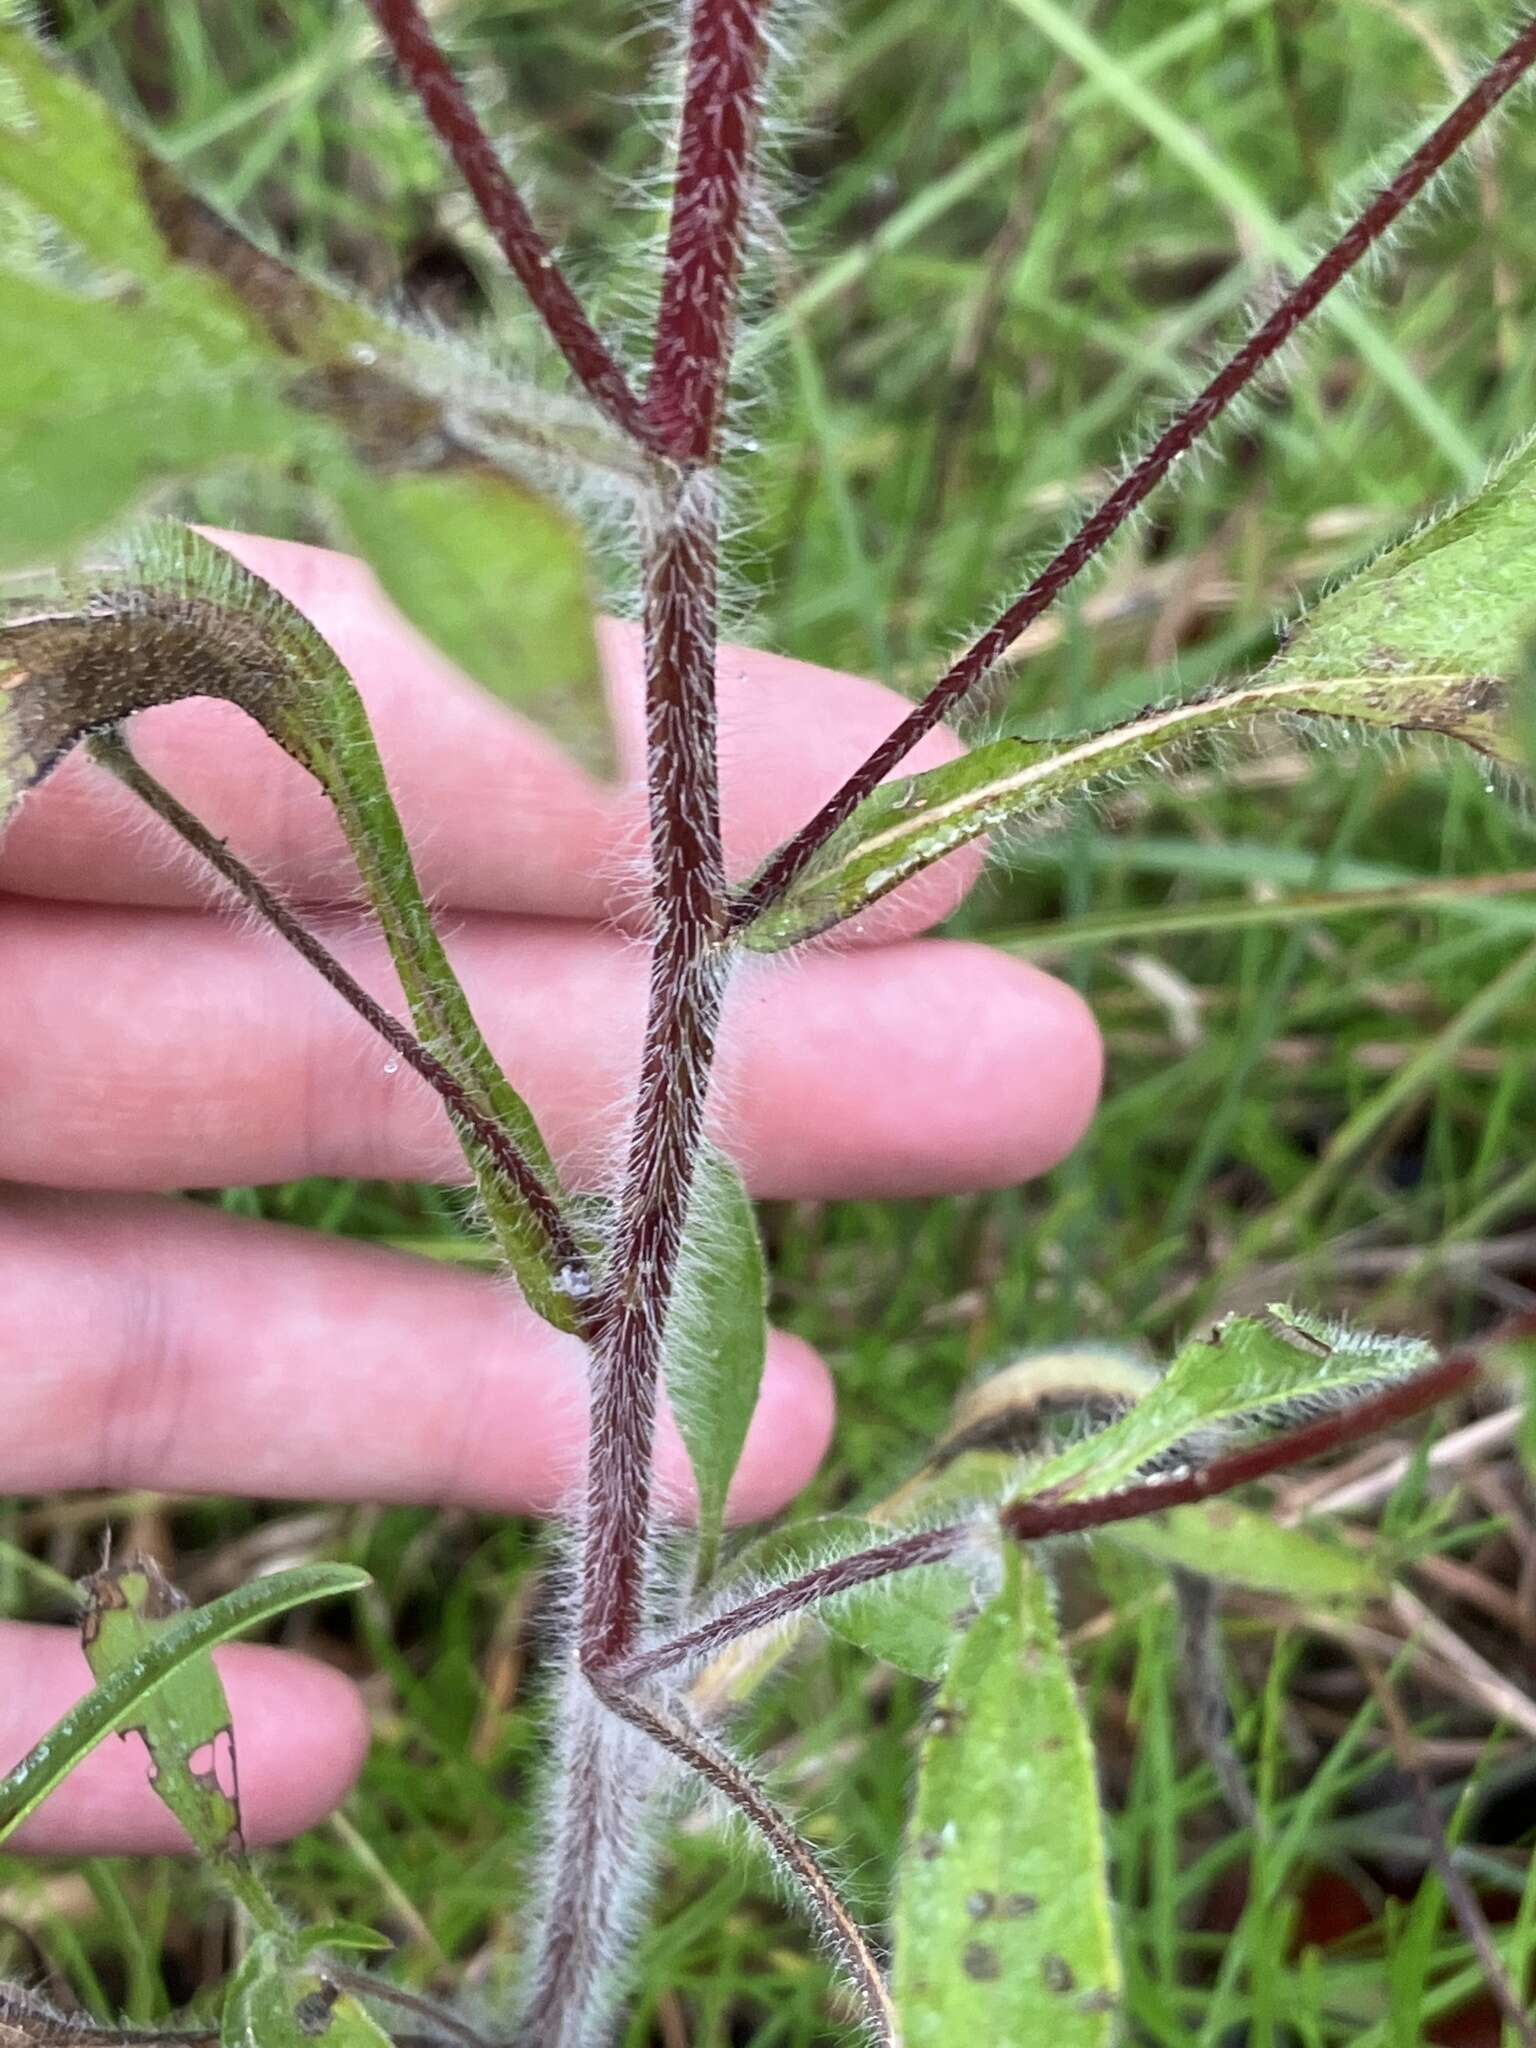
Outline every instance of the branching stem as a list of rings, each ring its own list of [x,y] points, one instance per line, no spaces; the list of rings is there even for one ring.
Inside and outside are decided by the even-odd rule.
[[[1476,1358],[1462,1354],[1299,1428],[1281,1432],[1200,1467],[1129,1486],[1113,1493],[1077,1499],[1041,1495],[1013,1503],[999,1516],[1003,1531],[1022,1543],[1086,1532],[1215,1497],[1354,1442],[1418,1414],[1465,1387],[1481,1369]],[[672,1640],[636,1653],[615,1674],[627,1684],[638,1684],[680,1664],[705,1660],[740,1638],[815,1607],[833,1597],[898,1573],[948,1559],[976,1540],[984,1525],[973,1522],[907,1534],[819,1567],[766,1592]]]
[[[662,451],[655,501],[644,508],[646,769],[651,857],[650,983],[635,1110],[606,1277],[593,1310],[592,1413],[581,1567],[578,1683],[590,1686],[593,1702],[637,1728],[725,1790],[719,1766],[668,1719],[651,1720],[610,1677],[636,1647],[646,1618],[652,1515],[652,1466],[663,1340],[699,1154],[725,983],[726,886],[720,828],[715,693],[719,511],[714,462],[730,367],[738,276],[762,71],[759,0],[694,0],[671,223],[645,421],[647,444]],[[571,1958],[592,1947],[592,1874],[611,1862],[613,1814],[622,1808],[631,1833],[646,1788],[592,1782],[593,1773],[627,1771],[622,1754],[595,1752],[591,1771],[563,1787],[556,1860],[519,2043],[532,2048],[547,2012],[570,1999]],[[781,1858],[798,1838],[768,1810],[768,1817],[744,1807]],[[839,1954],[864,1954],[849,1918]],[[817,1911],[838,1903],[821,1879]]]
[[[643,448],[655,445],[641,405],[616,358],[593,326],[475,114],[467,96],[415,0],[367,0],[372,12],[426,116],[472,195],[486,223],[542,322],[582,387],[612,422]]]
[[[983,680],[1024,631],[1093,560],[1174,467],[1397,220],[1536,61],[1536,16],[1526,20],[1507,48],[1319,261],[1155,441],[1021,595],[955,663],[800,832],[782,846],[731,904],[730,927],[738,931],[779,900],[806,869],[835,831],[931,730]]]
[[[182,838],[238,897],[299,954],[398,1058],[430,1086],[456,1118],[483,1144],[496,1166],[541,1224],[555,1262],[573,1275],[572,1300],[579,1305],[582,1275],[590,1282],[588,1257],[543,1179],[497,1120],[485,1113],[451,1071],[412,1032],[374,998],[286,903],[140,763],[119,729],[90,739],[89,753]]]

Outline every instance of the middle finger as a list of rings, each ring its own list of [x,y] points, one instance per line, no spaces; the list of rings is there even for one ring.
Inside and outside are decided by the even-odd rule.
[[[117,1190],[277,1181],[312,1175],[462,1180],[463,1163],[439,1104],[318,978],[270,934],[193,912],[121,910],[0,898],[0,984],[7,992],[6,1030],[0,1038],[0,1178]],[[714,1111],[718,1130],[759,1195],[777,1197],[939,1193],[1010,1184],[1053,1165],[1080,1136],[1097,1098],[1100,1049],[1089,1013],[1074,992],[1032,967],[964,942],[915,941],[867,952],[813,952],[791,963],[748,962],[737,976],[725,1019]],[[611,1159],[613,1129],[631,1088],[644,1007],[646,956],[632,941],[585,926],[476,915],[448,934],[452,953],[483,1029],[576,1184],[597,1184]],[[349,968],[398,1010],[402,1002],[381,944],[352,932],[332,941]]]

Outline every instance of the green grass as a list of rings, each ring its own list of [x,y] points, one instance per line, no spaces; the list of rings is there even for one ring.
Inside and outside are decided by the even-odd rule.
[[[959,922],[1053,959],[1095,1001],[1112,1053],[1106,1108],[1080,1154],[1037,1188],[930,1205],[773,1209],[777,1315],[825,1351],[839,1378],[840,1432],[812,1500],[825,1507],[888,1484],[919,1459],[966,1377],[1019,1349],[1087,1335],[1161,1342],[1219,1306],[1275,1295],[1451,1338],[1530,1294],[1517,1240],[1536,1225],[1536,978],[1528,898],[1441,899],[1443,881],[1536,868],[1536,830],[1473,769],[1418,752],[1341,759],[1338,750],[1151,781],[998,866]],[[855,0],[795,63],[800,119],[782,149],[799,202],[759,335],[757,519],[741,574],[765,643],[917,688],[1232,330],[1269,260],[1318,241],[1331,206],[1446,95],[1434,43],[1464,57],[1489,46],[1502,15],[1464,0],[1326,7],[1318,0],[931,5]],[[1230,1633],[1238,1739],[1261,1796],[1260,1838],[1234,1828],[1182,1733],[1169,1611],[1156,1582],[1121,1561],[1098,1582],[1077,1558],[1064,1586],[1102,1745],[1136,2038],[1180,2048],[1407,2048],[1476,1994],[1479,1972],[1425,1865],[1368,1697],[1346,1653],[1308,1618],[1238,1610]],[[1253,409],[1152,513],[1013,671],[1008,716],[1050,722],[1097,716],[1261,659],[1280,613],[1536,424],[1536,118],[1527,102],[1499,131],[1496,156],[1404,235],[1378,288],[1318,328],[1284,401]],[[536,1663],[500,1705],[487,1676],[519,1645],[538,1532],[459,1514],[174,1504],[160,1511],[194,1576],[248,1538],[363,1563],[378,1582],[348,1657],[367,1671],[378,1740],[346,1816],[274,1859],[278,1891],[310,1919],[359,1918],[398,1935],[400,1974],[417,1986],[494,1985],[515,1954],[539,1721]],[[174,152],[217,196],[373,290],[434,267],[498,316],[513,304],[415,116],[368,67],[357,4],[64,0],[57,12],[83,65],[151,116]],[[642,177],[655,152],[626,109],[654,50],[622,6],[527,4],[441,13],[491,112],[515,122],[547,218],[597,288],[632,269],[604,180]],[[825,1970],[766,1878],[700,1823],[672,1843],[660,1920],[645,1942],[627,2048],[808,2048],[841,2037]],[[146,2020],[208,1992],[223,1962],[196,1871],[105,1862],[73,1874],[0,1864],[0,1971],[31,1973],[39,1951],[83,2007]],[[919,1690],[833,1645],[802,1661],[756,1712],[756,1733],[867,1914],[878,1918],[900,1830]],[[1474,1785],[1462,1847],[1512,1960],[1536,1945],[1519,1743],[1463,1699],[1425,1684],[1408,1695],[1427,1735],[1464,1745],[1444,1786]],[[450,1202],[408,1190],[311,1185],[228,1200],[319,1227],[464,1251]],[[1384,1523],[1403,1554],[1436,1547],[1507,1585],[1524,1531],[1472,1496],[1443,1516],[1409,1482]],[[1310,1948],[1308,1873],[1324,1866],[1366,1888],[1362,1927]],[[28,1503],[26,1543],[58,1570],[91,1564],[95,1524]],[[1525,1652],[1486,1616],[1416,1580],[1451,1624],[1519,1683]],[[1199,1041],[1181,1045],[1135,960],[1169,969],[1198,1004]],[[1394,891],[1326,918],[1263,908],[1277,892]],[[12,1611],[55,1614],[47,1583],[0,1551]]]

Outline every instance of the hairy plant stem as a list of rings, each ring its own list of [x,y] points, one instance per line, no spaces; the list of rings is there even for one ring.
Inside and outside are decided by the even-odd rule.
[[[87,742],[91,756],[179,835],[238,897],[293,949],[439,1098],[484,1146],[499,1170],[539,1220],[555,1260],[575,1277],[574,1300],[579,1300],[582,1277],[591,1285],[588,1256],[541,1176],[496,1119],[486,1115],[451,1071],[403,1024],[368,992],[290,907],[140,763],[120,730],[114,729]]]
[[[656,500],[644,510],[646,758],[651,870],[651,966],[637,1099],[608,1270],[593,1313],[592,1397],[575,1684],[589,1687],[592,1702],[710,1778],[714,1754],[680,1727],[653,1725],[609,1675],[635,1648],[646,1618],[652,1518],[652,1465],[665,1324],[679,1268],[688,1203],[699,1155],[725,981],[726,886],[720,830],[715,695],[719,518],[716,460],[731,359],[742,236],[758,119],[763,59],[759,0],[694,0],[666,260],[641,444],[658,452]],[[518,2037],[520,2048],[588,2040],[585,2014],[600,2026],[604,1991],[593,1986],[590,1958],[603,1952],[602,1874],[629,1852],[643,1853],[650,1788],[627,1784],[624,1756],[599,1743],[584,1761],[568,1754],[540,1947]]]
[[[369,7],[425,114],[469,190],[514,274],[576,378],[599,408],[638,445],[649,450],[655,443],[640,403],[616,358],[593,326],[482,127],[416,0],[368,0]]]
[[[592,1393],[575,1686],[588,1686],[607,1712],[612,1694],[603,1677],[632,1650],[645,1619],[651,1530],[652,1466],[665,1319],[679,1264],[689,1196],[699,1152],[724,981],[724,885],[715,743],[714,602],[716,531],[712,477],[705,472],[678,483],[650,553],[645,622],[647,741],[653,915],[649,1008],[641,1054],[638,1097],[608,1274],[593,1310]],[[608,1995],[591,1960],[604,1952],[610,1872],[644,1855],[649,1788],[634,1784],[628,1761],[611,1747],[590,1740],[566,1755],[540,1949],[516,2040],[521,2048],[577,2048],[589,2010]]]
[[[1009,1504],[997,1518],[1003,1532],[1018,1542],[1032,1542],[1081,1533],[1212,1498],[1355,1442],[1418,1414],[1466,1387],[1481,1369],[1476,1356],[1459,1355],[1305,1425],[1282,1432],[1200,1466],[1136,1483],[1111,1493],[1076,1499],[1043,1494]],[[680,1665],[705,1661],[742,1637],[806,1611],[839,1594],[955,1555],[984,1534],[989,1522],[978,1520],[914,1532],[831,1562],[768,1590],[674,1639],[639,1651],[618,1668],[614,1676],[632,1687]],[[1520,1335],[1519,1329],[1499,1332],[1501,1340]]]
[[[1293,288],[1140,458],[1020,596],[952,666],[800,832],[784,844],[731,903],[730,928],[737,932],[782,898],[839,827],[925,736],[985,678],[1023,632],[1092,561],[1175,466],[1390,228],[1536,61],[1536,17],[1527,19],[1506,49],[1297,286]]]
[[[646,408],[647,422],[665,453],[682,465],[704,465],[716,458],[735,318],[744,224],[757,131],[766,45],[761,26],[767,0],[696,0],[692,13],[672,212]]]
[[[752,1826],[808,1905],[830,1951],[858,1995],[881,2048],[894,2048],[901,2036],[880,1967],[864,1935],[813,1851],[750,1773],[704,1731],[680,1705],[632,1692],[625,1686],[600,1681],[599,1691],[610,1709],[699,1776]]]
[[[582,1659],[585,1669],[608,1669],[631,1650],[641,1626],[655,1422],[664,1323],[677,1273],[687,1207],[699,1151],[724,982],[721,934],[725,899],[715,749],[714,653],[715,514],[712,479],[702,473],[680,485],[657,541],[646,605],[647,713],[653,906],[649,1012],[641,1056],[638,1098],[608,1281],[597,1304],[592,1427],[583,1580]]]

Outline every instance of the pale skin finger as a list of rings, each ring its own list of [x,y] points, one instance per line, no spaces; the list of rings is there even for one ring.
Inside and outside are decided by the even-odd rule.
[[[252,1846],[284,1840],[315,1824],[346,1796],[363,1764],[369,1737],[366,1709],[345,1676],[312,1659],[258,1646],[235,1645],[216,1653],[235,1721],[244,1831]],[[187,1850],[187,1838],[150,1788],[142,1742],[110,1736],[7,1841],[5,1850],[44,1854],[166,1854]],[[0,1757],[9,1768],[90,1688],[91,1678],[76,1634],[61,1628],[0,1622]]]
[[[269,933],[185,912],[135,912],[0,900],[0,985],[6,988],[8,1029],[0,1038],[0,1178],[139,1189],[267,1182],[314,1175],[461,1180],[463,1162],[436,1097],[397,1063],[326,985]],[[978,945],[924,940],[747,966],[737,978],[726,1016],[714,1113],[719,1135],[762,1196],[925,1195],[1012,1184],[1052,1166],[1078,1140],[1098,1097],[1100,1043],[1082,1000],[1054,979]],[[450,935],[451,953],[491,1044],[534,1110],[557,1158],[578,1185],[603,1185],[613,1133],[630,1091],[644,997],[644,951],[612,933],[540,920],[464,918]],[[354,933],[335,937],[342,958],[399,1009],[383,946]]]
[[[539,1321],[504,1284],[476,1275],[281,1226],[246,1223],[184,1201],[53,1194],[14,1189],[0,1193],[0,1269],[8,1297],[7,1420],[0,1477],[11,1491],[150,1486],[184,1492],[456,1504],[505,1512],[548,1511],[579,1483],[585,1449],[586,1377],[580,1347]],[[220,1654],[236,1719],[245,1825],[252,1841],[278,1840],[310,1826],[345,1795],[367,1751],[366,1713],[348,1680],[330,1669],[280,1652],[240,1647]],[[796,1338],[773,1333],[761,1399],[729,1504],[733,1520],[769,1514],[802,1488],[821,1459],[832,1426],[832,1389],[819,1359]],[[183,1837],[148,1789],[141,1746],[111,1740],[58,1790],[15,1840],[24,1850],[152,1854],[186,1847]],[[65,1631],[0,1625],[0,1769],[16,1761],[91,1684],[77,1641]],[[658,1485],[679,1518],[691,1511],[692,1478],[669,1417],[658,1441]]]
[[[0,1190],[0,1264],[7,1299],[6,1418],[0,1480],[17,1494],[99,1486],[274,1498],[439,1503],[506,1512],[546,1512],[568,1499],[584,1468],[587,1368],[580,1343],[550,1328],[501,1280],[282,1225],[250,1223],[190,1202]],[[775,1335],[765,1387],[732,1502],[738,1520],[762,1516],[781,1506],[812,1477],[831,1430],[831,1397],[824,1367],[797,1338]],[[692,1501],[686,1456],[669,1423],[658,1448],[658,1482],[681,1518]]]

